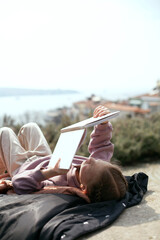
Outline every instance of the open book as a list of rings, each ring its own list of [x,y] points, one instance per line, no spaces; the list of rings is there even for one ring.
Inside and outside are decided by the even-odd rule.
[[[72,161],[82,139],[85,129],[79,129],[81,130],[77,130],[70,132],[65,132],[60,134],[59,138],[54,150],[48,166],[50,166],[54,167],[59,158],[61,159],[60,163],[59,168],[64,169],[69,169],[71,165]]]
[[[61,132],[65,132],[72,131],[80,129],[83,129],[88,127],[92,127],[92,126],[100,124],[111,119],[112,118],[116,117],[120,112],[121,111],[114,111],[116,112],[112,112],[107,114],[100,117],[95,118],[93,117],[87,119],[71,125],[67,127],[61,129]]]
[[[77,122],[79,123],[74,124],[62,129],[57,143],[53,152],[50,162],[48,166],[54,167],[59,158],[61,159],[59,168],[64,169],[69,169],[71,165],[72,161],[81,142],[84,140],[85,136],[85,128],[97,125],[117,116],[119,113],[119,111],[115,112],[113,112],[108,114],[101,117],[94,118],[92,117],[83,121]]]

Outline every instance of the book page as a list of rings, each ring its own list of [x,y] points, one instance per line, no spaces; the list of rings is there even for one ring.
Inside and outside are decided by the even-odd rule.
[[[78,148],[80,142],[85,130],[84,129],[80,129],[82,130],[79,130],[68,132],[61,133],[55,148],[52,155],[50,162],[48,166],[50,166],[54,167],[59,158],[61,159],[59,168],[64,169],[69,169],[71,165],[74,155],[75,155]]]

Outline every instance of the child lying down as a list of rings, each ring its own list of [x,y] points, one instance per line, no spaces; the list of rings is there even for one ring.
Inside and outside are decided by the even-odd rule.
[[[59,169],[60,159],[58,159],[55,167],[48,167],[52,152],[42,132],[36,123],[28,123],[21,128],[17,137],[15,134],[10,128],[4,127],[0,129],[0,166],[3,166],[3,170],[7,170],[7,171],[12,181],[6,181],[5,179],[6,175],[1,174],[0,192],[14,192],[18,194],[39,193],[56,193],[75,194],[83,198],[89,202],[98,202],[123,198],[127,190],[127,182],[119,167],[110,163],[113,153],[114,146],[111,142],[112,132],[112,126],[110,122],[106,122],[95,126],[91,134],[88,149],[90,154],[89,158],[75,155],[70,170]],[[110,113],[108,109],[100,105],[94,110],[93,117],[98,117]]]

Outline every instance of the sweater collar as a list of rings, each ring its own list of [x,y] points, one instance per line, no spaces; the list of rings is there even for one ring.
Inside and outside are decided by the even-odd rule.
[[[68,185],[74,187],[80,188],[80,184],[77,178],[76,172],[78,167],[77,165],[77,167],[73,166],[72,166],[69,172],[67,173],[67,177]]]

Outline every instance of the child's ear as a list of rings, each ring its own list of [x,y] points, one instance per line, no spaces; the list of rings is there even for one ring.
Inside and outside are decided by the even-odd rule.
[[[80,184],[80,187],[83,193],[86,194],[87,194],[87,188],[82,184]]]
[[[89,203],[91,202],[87,194],[87,188],[82,184],[80,184],[81,191],[84,199]],[[81,197],[82,197],[82,196],[81,195]]]

